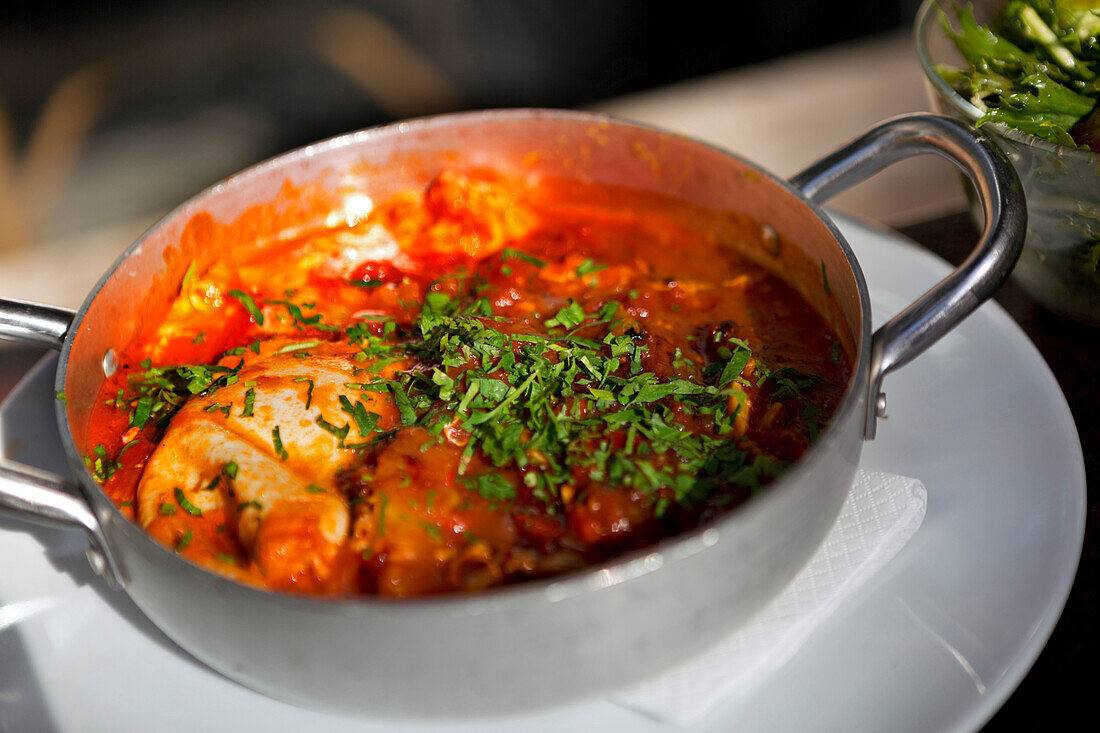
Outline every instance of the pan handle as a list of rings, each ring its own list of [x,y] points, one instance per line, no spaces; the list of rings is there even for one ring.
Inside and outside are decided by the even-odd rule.
[[[860,182],[893,163],[917,155],[932,153],[947,159],[961,169],[974,187],[984,215],[983,229],[975,249],[957,269],[880,328],[873,334],[864,438],[870,440],[875,437],[877,418],[885,416],[886,406],[882,385],[885,375],[911,361],[958,324],[996,291],[1009,275],[1023,248],[1027,216],[1024,196],[1018,176],[1006,157],[993,143],[972,128],[951,118],[929,114],[914,114],[889,119],[792,178],[790,183],[817,204]]]
[[[74,312],[70,310],[25,302],[0,299],[0,339],[10,340],[35,345],[44,346],[60,350],[74,317]]]
[[[113,589],[122,588],[121,573],[107,541],[101,525],[87,504],[74,494],[75,489],[58,477],[33,470],[27,467],[0,464],[0,509],[16,513],[19,517],[54,526],[83,530],[88,538],[89,546],[86,555],[93,570]]]
[[[114,590],[122,587],[120,570],[107,542],[101,525],[86,502],[79,498],[77,490],[61,478],[22,466],[0,464],[0,509],[12,512],[20,517],[50,525],[83,530],[90,541],[86,555],[93,570]],[[54,307],[0,299],[0,338],[60,350],[74,317],[73,311]]]

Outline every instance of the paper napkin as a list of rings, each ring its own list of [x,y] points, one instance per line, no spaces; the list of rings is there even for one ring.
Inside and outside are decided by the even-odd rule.
[[[744,695],[792,657],[815,628],[900,550],[921,525],[927,507],[927,493],[921,481],[892,474],[859,470],[837,520],[820,547],[796,578],[756,616],[707,652],[655,678],[616,696],[615,701],[662,721],[687,726],[699,721],[719,704]]]

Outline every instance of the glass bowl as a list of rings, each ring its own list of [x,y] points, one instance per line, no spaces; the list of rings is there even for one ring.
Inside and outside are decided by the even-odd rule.
[[[980,128],[1004,151],[1013,164],[1023,184],[1028,211],[1028,223],[1025,248],[1013,272],[1014,279],[1038,302],[1056,314],[1100,326],[1100,155],[1090,151],[1063,146],[996,123],[987,123]],[[983,113],[953,89],[937,74],[936,67],[941,64],[965,68],[967,64],[940,23],[941,8],[954,23],[953,0],[924,0],[916,16],[915,41],[931,103],[936,111],[974,124]],[[1005,0],[971,0],[977,21],[986,26],[994,13],[1004,5]],[[982,215],[971,208],[977,218]]]

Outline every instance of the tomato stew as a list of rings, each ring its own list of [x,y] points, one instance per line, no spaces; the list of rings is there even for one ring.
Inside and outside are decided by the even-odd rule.
[[[268,589],[340,596],[360,593],[399,596],[475,590],[581,568],[696,526],[760,491],[808,448],[840,401],[851,370],[848,350],[795,289],[748,256],[733,227],[692,227],[673,201],[663,208],[616,190],[579,192],[575,184],[508,180],[488,171],[442,173],[425,188],[373,203],[363,197],[329,219],[332,225],[287,237],[255,253],[235,257],[230,245],[212,266],[189,270],[171,307],[122,353],[122,367],[104,384],[88,434],[87,463],[109,496],[155,538],[208,569]]]

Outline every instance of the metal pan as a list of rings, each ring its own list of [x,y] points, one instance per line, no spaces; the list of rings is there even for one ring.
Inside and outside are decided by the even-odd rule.
[[[435,716],[498,713],[535,708],[608,693],[700,651],[750,616],[783,587],[810,557],[835,519],[857,468],[863,440],[874,438],[876,419],[884,414],[883,376],[914,358],[988,298],[1007,276],[1021,251],[1026,215],[1019,180],[999,150],[970,128],[941,116],[915,115],[891,119],[786,182],[733,155],[685,137],[603,116],[551,110],[509,110],[445,115],[356,132],[288,153],[244,171],[196,196],[164,218],[124,253],[77,312],[0,300],[0,336],[60,349],[56,386],[68,399],[55,405],[63,443],[79,486],[19,466],[0,466],[0,507],[26,518],[81,528],[89,537],[88,561],[105,582],[129,596],[163,631],[209,666],[263,693],[303,706],[388,716]],[[829,288],[798,286],[852,347],[854,372],[839,410],[812,450],[766,492],[705,527],[600,567],[478,594],[395,601],[372,598],[329,600],[265,592],[209,573],[154,541],[117,509],[94,482],[81,457],[90,406],[121,348],[133,338],[144,316],[173,298],[191,260],[213,259],[218,253],[187,227],[203,211],[215,222],[233,222],[265,205],[270,229],[317,220],[349,190],[377,198],[426,182],[443,167],[488,165],[506,172],[560,176],[650,191],[685,199],[712,210],[749,213],[783,243],[781,260],[822,264]],[[987,220],[974,252],[959,269],[872,335],[867,286],[849,247],[818,203],[902,158],[933,153],[953,161],[971,180]]]

